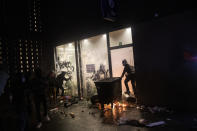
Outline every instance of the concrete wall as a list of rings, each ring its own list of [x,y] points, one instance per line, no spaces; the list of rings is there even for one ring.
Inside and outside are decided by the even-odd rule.
[[[141,103],[148,105],[158,105],[169,106],[178,109],[187,109],[192,110],[197,109],[197,105],[195,104],[197,89],[197,62],[194,58],[196,54],[197,57],[197,17],[196,13],[192,12],[187,12],[185,13],[166,17],[159,19],[155,19],[151,21],[144,23],[139,24],[133,27],[133,33],[134,51],[135,63],[137,70],[137,77],[138,99]],[[193,58],[191,59],[184,57],[184,53],[190,53]]]

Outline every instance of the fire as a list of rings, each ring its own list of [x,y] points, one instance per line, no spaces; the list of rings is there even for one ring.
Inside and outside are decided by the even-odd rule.
[[[124,103],[117,102],[113,103],[114,106],[112,107],[127,107],[128,105],[128,103],[122,102]]]
[[[113,103],[113,107],[112,108],[111,104],[104,104],[104,109],[109,110],[117,108],[122,111],[125,111],[127,107],[131,106],[126,102],[120,102],[118,101]],[[101,104],[99,103],[97,103],[98,108],[101,110],[102,108],[101,109]]]

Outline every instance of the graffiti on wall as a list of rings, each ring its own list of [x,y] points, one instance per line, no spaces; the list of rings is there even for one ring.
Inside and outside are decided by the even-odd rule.
[[[109,70],[107,69],[106,71],[105,66],[106,65],[100,64],[99,69],[97,70],[95,70],[88,73],[92,73],[93,74],[89,76],[91,77],[86,77],[86,84],[87,96],[92,96],[97,92],[94,82],[99,80],[104,79],[109,77]],[[94,66],[96,65],[92,64],[91,63],[92,67],[96,67]],[[87,64],[86,67],[88,67]]]

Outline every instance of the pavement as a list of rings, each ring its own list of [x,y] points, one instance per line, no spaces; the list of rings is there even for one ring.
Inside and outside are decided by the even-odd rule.
[[[34,110],[30,116],[29,114],[29,131],[197,131],[197,115],[194,113],[183,112],[179,113],[162,108],[158,107],[146,107],[142,105],[137,105],[134,103],[129,103],[125,106],[116,106],[112,109],[110,109],[111,106],[105,104],[105,110],[101,110],[99,105],[92,105],[89,100],[81,100],[71,104],[67,107],[64,106],[65,101],[61,101],[56,104],[49,104],[49,115],[52,121],[45,121],[43,118],[43,126],[39,129],[35,129],[36,121],[35,114]],[[1,110],[1,123],[5,129],[1,131],[17,131],[17,118],[13,111],[11,106],[4,107],[4,110]],[[6,112],[3,116],[2,111]]]

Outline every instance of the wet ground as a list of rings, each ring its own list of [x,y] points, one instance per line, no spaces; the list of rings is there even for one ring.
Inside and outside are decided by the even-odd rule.
[[[83,100],[85,101],[80,101],[76,104],[73,104],[72,106],[65,108],[63,104],[59,104],[58,106],[53,107],[49,114],[51,118],[51,122],[44,122],[43,127],[39,131],[55,131],[53,130],[62,131],[130,131],[128,130],[137,131],[181,131],[196,130],[196,124],[194,114],[189,115],[189,114],[184,115],[182,114],[176,114],[172,112],[161,112],[157,113],[157,112],[152,113],[144,107],[138,106],[134,104],[130,104],[126,107],[115,107],[112,109],[105,109],[104,111],[100,110],[98,106],[92,106],[89,101]],[[161,125],[149,127],[147,125],[155,122],[160,122]],[[111,106],[106,106],[104,107],[108,108]],[[36,129],[33,126],[32,129]]]
[[[197,115],[194,113],[178,113],[170,111],[163,111],[158,108],[150,108],[134,104],[130,104],[126,107],[120,106],[116,106],[112,109],[107,109],[111,106],[107,106],[105,110],[103,111],[99,109],[99,106],[93,106],[89,101],[85,100],[81,100],[68,107],[64,107],[64,103],[59,103],[55,105],[51,103],[49,110],[49,115],[52,121],[47,122],[43,120],[43,125],[40,129],[36,129],[35,126],[36,122],[34,112],[31,116],[29,122],[31,131],[197,131]],[[7,107],[7,110],[3,110],[8,114],[5,118],[1,117],[3,121],[2,125],[6,127],[6,131],[16,131],[16,123],[17,117],[10,111],[10,107]],[[155,122],[159,122],[158,126],[147,127],[149,126],[147,125]]]

